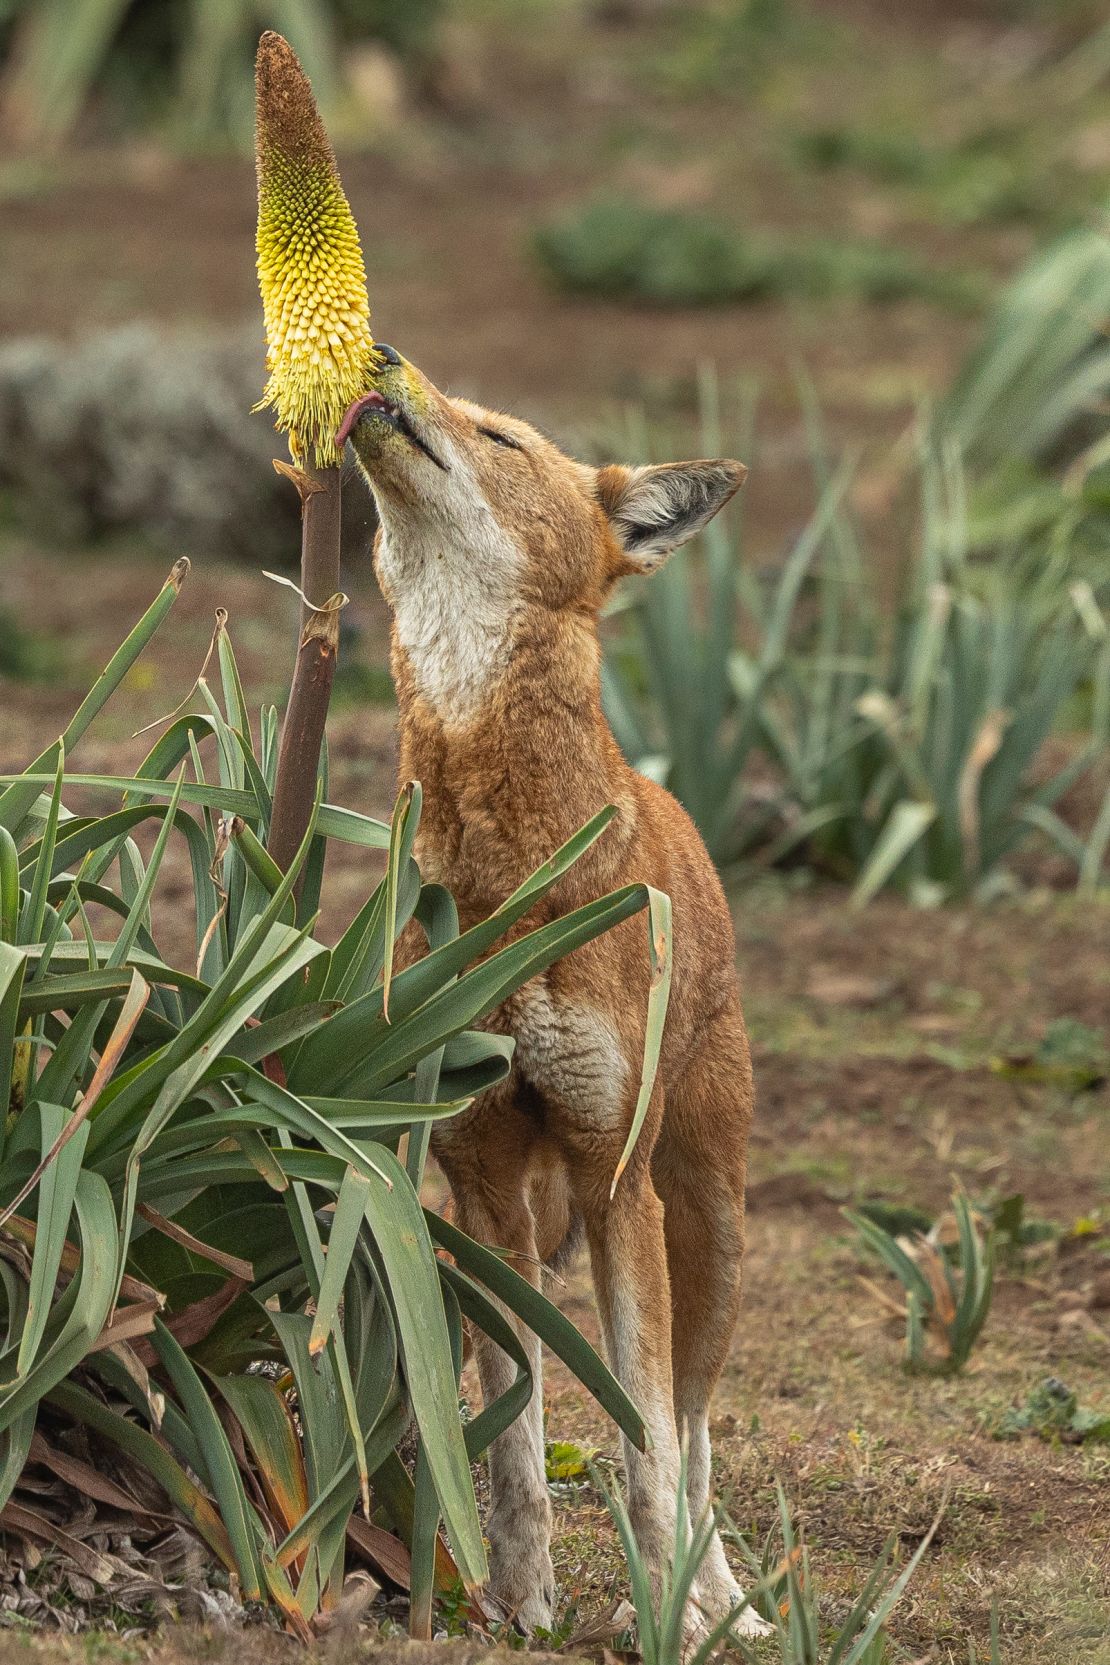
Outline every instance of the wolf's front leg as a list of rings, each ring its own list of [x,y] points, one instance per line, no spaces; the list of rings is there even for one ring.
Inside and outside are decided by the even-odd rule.
[[[554,1574],[550,1553],[552,1514],[546,1481],[542,1405],[541,1346],[530,1331],[523,1332],[522,1341],[529,1358],[535,1385],[530,1404],[490,1448],[491,1507],[487,1527],[490,1544],[491,1588],[526,1631],[552,1628],[555,1606]],[[485,1405],[509,1388],[515,1376],[515,1366],[499,1348],[482,1336],[476,1346]]]
[[[493,1442],[489,1454],[491,1504],[486,1525],[490,1546],[491,1590],[526,1631],[552,1627],[555,1601],[554,1575],[550,1554],[552,1514],[546,1479],[540,1342],[507,1311],[505,1316],[519,1334],[532,1371],[534,1387],[531,1399],[522,1414]],[[511,1266],[538,1286],[540,1275],[532,1215],[524,1193],[493,1196],[470,1188],[461,1174],[452,1179],[457,1221],[461,1229],[482,1243],[508,1255]],[[513,1385],[517,1366],[501,1348],[479,1331],[474,1342],[484,1404],[488,1406]]]
[[[672,1391],[671,1342],[671,1303],[665,1247],[663,1206],[652,1184],[647,1151],[637,1149],[611,1200],[608,1191],[619,1148],[613,1149],[611,1161],[597,1162],[592,1185],[583,1184],[577,1194],[585,1219],[597,1299],[611,1368],[644,1417],[649,1439],[648,1450],[642,1451],[624,1440],[629,1517],[656,1594],[674,1554],[680,1459]],[[688,1628],[692,1633],[700,1627],[699,1614],[691,1607]]]

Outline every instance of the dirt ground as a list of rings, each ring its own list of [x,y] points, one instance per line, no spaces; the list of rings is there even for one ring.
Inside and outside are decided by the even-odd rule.
[[[999,1604],[1005,1665],[1105,1665],[1110,1659],[1110,1447],[994,1439],[999,1418],[1049,1375],[1063,1379],[1085,1407],[1110,1412],[1110,1094],[1013,1080],[1004,1061],[1033,1051],[1053,1020],[1072,1019],[1110,1033],[1110,908],[1041,889],[978,911],[917,912],[892,899],[852,914],[841,892],[793,875],[748,882],[734,892],[739,962],[756,1059],[759,1105],[752,1155],[744,1312],[715,1412],[716,1471],[738,1527],[759,1544],[774,1521],[777,1476],[804,1526],[826,1617],[844,1613],[890,1532],[903,1559],[948,1496],[942,1527],[891,1626],[891,1663],[967,1661],[969,1637],[986,1649],[992,1600]],[[812,499],[791,375],[798,360],[814,375],[836,444],[865,446],[858,507],[883,518],[893,441],[911,418],[918,393],[941,388],[974,333],[975,320],[913,302],[890,307],[777,305],[663,312],[553,296],[527,256],[527,228],[602,182],[786,227],[891,234],[926,260],[972,265],[1000,278],[1019,263],[1052,219],[953,223],[916,198],[852,172],[804,173],[790,159],[790,136],[849,110],[870,121],[896,109],[905,125],[935,136],[1024,111],[1029,133],[1084,178],[1110,158],[1105,98],[1079,93],[1061,114],[1042,93],[1039,24],[999,6],[823,6],[835,25],[820,74],[781,64],[754,89],[681,98],[661,90],[656,70],[665,43],[565,7],[557,30],[491,3],[461,9],[439,108],[422,108],[371,148],[343,155],[344,177],[364,234],[376,327],[445,385],[588,430],[623,400],[643,397],[688,422],[696,364],[712,358],[725,378],[757,374],[764,389],[761,460],[747,507],[763,548],[777,552]],[[173,156],[147,145],[0,168],[5,247],[0,277],[0,335],[79,333],[136,317],[221,323],[255,315],[250,164]],[[1058,1236],[1000,1265],[993,1311],[966,1373],[913,1377],[901,1369],[901,1326],[880,1299],[898,1291],[860,1247],[839,1209],[871,1197],[940,1211],[958,1179],[980,1205],[1017,1192]],[[64,550],[28,538],[10,515],[0,531],[3,600],[57,650],[39,681],[0,683],[0,768],[19,767],[60,730],[78,691],[158,587],[163,569],[140,543]],[[126,774],[152,742],[130,733],[175,706],[201,665],[216,605],[223,606],[252,698],[280,699],[294,619],[290,594],[205,552],[162,634],[73,760],[75,767]],[[392,800],[393,714],[362,691],[340,695],[331,726],[332,798],[382,816]],[[585,1616],[620,1589],[619,1558],[603,1501],[586,1482],[558,1490],[556,1556],[561,1589]],[[548,1386],[548,1433],[616,1457],[612,1430],[556,1365]],[[348,560],[354,659],[381,671],[385,622],[363,549]],[[39,1658],[149,1658],[147,1641],[48,1643],[0,1635],[1,1665]],[[330,874],[325,936],[362,900],[375,868],[366,856],[342,859]],[[271,1635],[263,1643],[178,1638],[159,1656],[181,1662],[281,1649]],[[568,1312],[597,1337],[585,1269],[573,1268],[562,1296]]]

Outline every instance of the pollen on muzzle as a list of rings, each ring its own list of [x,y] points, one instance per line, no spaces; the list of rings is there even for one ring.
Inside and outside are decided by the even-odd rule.
[[[364,412],[374,408],[388,408],[388,402],[378,392],[372,391],[353,401],[347,410],[335,435],[335,444],[337,451],[341,452],[355,426]]]

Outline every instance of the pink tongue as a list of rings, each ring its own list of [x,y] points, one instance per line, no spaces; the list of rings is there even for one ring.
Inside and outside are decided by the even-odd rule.
[[[372,391],[354,401],[347,410],[335,435],[335,442],[337,449],[342,450],[353,428],[365,410],[383,405],[385,401],[379,393]]]

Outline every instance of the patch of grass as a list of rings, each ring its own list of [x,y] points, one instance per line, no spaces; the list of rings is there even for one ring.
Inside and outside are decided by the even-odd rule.
[[[549,281],[564,291],[665,306],[705,305],[768,299],[851,300],[882,304],[914,298],[958,309],[976,306],[984,295],[982,280],[972,272],[931,266],[904,249],[871,241],[833,238],[790,240],[770,232],[742,232],[707,214],[654,206],[627,194],[605,193],[578,205],[533,232],[533,250]]]
[[[918,191],[931,219],[948,224],[962,225],[992,221],[1030,220],[1060,213],[1062,182],[1043,165],[1035,167],[1019,148],[1020,135],[1008,127],[987,128],[948,146],[924,143],[920,133],[879,126],[838,124],[815,128],[792,137],[791,152],[802,166],[820,171],[850,169],[882,184]]]

